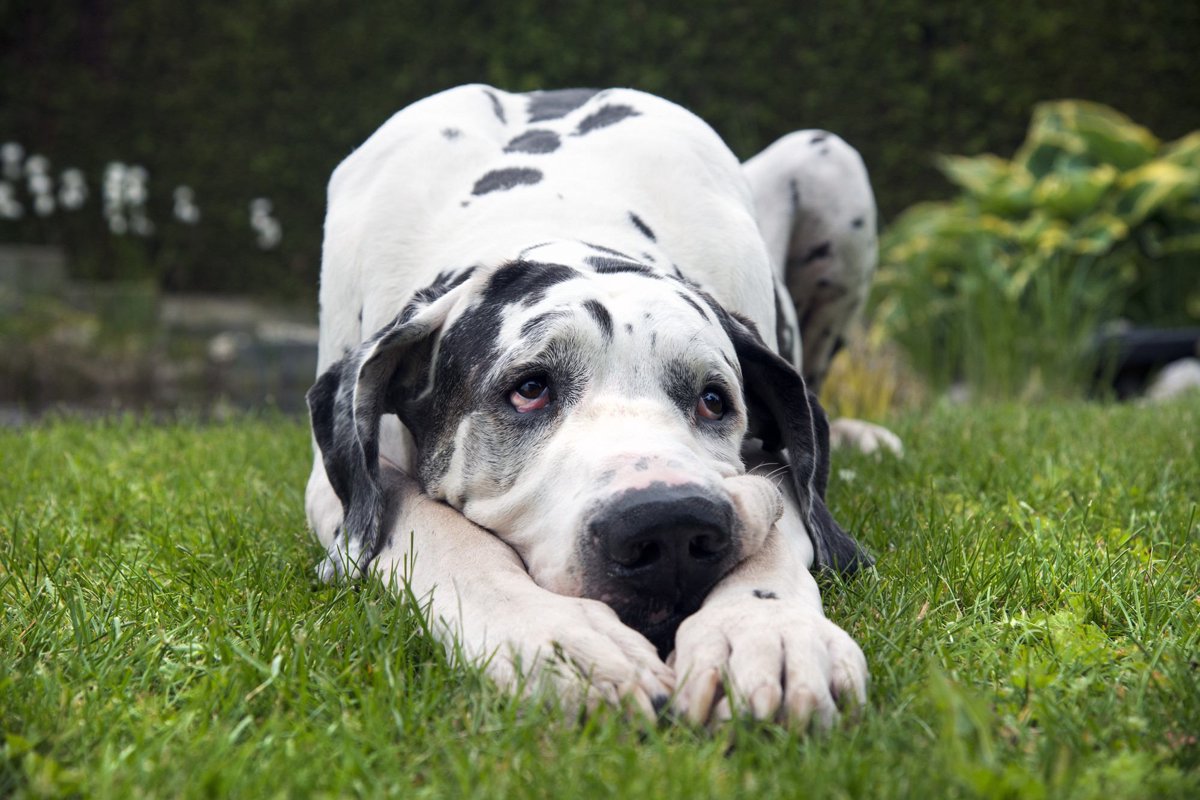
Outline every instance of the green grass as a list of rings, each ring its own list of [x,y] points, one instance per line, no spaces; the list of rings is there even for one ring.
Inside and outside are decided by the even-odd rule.
[[[737,725],[713,734],[670,725],[640,731],[614,711],[580,723],[545,708],[521,706],[493,689],[479,675],[452,667],[423,631],[420,616],[376,587],[326,588],[311,578],[318,552],[305,530],[301,495],[309,464],[307,433],[300,421],[251,417],[221,424],[61,421],[0,433],[0,795],[166,796],[725,797],[1198,797],[1200,788],[1200,401],[1154,408],[1062,404],[1044,407],[940,408],[896,421],[909,453],[903,462],[837,454],[831,507],[879,556],[876,572],[824,588],[828,612],[860,641],[874,674],[869,706],[861,721],[809,741],[769,725]]]

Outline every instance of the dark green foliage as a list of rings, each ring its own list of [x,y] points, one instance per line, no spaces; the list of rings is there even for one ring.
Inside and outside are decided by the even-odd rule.
[[[682,102],[709,120],[743,158],[789,130],[818,126],[837,131],[862,150],[874,176],[885,219],[915,201],[947,194],[948,188],[933,168],[934,153],[1013,152],[1035,101],[1070,96],[1110,103],[1168,140],[1200,126],[1200,85],[1194,80],[1200,43],[1200,7],[1193,3],[1155,2],[966,3],[937,0],[727,3],[698,1],[677,12],[656,4],[511,2],[485,5],[454,0],[433,4],[401,0],[346,5],[325,0],[260,0],[234,3],[106,2],[75,0],[5,1],[0,12],[0,141],[15,140],[50,157],[55,169],[73,165],[87,170],[94,196],[82,212],[0,225],[0,240],[63,241],[71,247],[76,269],[94,277],[154,276],[169,288],[312,291],[317,270],[325,182],[333,166],[395,110],[429,93],[463,82],[483,81],[514,90],[579,85],[633,85]],[[160,228],[151,242],[109,237],[99,217],[95,184],[106,160],[143,163],[151,170],[151,211]],[[250,198],[271,197],[285,234],[281,249],[258,253],[247,219]],[[169,192],[179,183],[194,187],[205,219],[197,230],[170,222]]]

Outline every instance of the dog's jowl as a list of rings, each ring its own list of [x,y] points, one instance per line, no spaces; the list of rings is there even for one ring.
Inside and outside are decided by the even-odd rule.
[[[434,628],[448,646],[456,642],[501,685],[585,705],[627,702],[651,715],[665,703],[696,722],[743,714],[828,727],[845,704],[863,701],[867,671],[859,646],[824,616],[812,569],[856,570],[871,560],[825,507],[830,425],[804,377],[818,383],[847,323],[861,306],[874,262],[874,204],[861,161],[848,145],[824,131],[791,134],[742,167],[708,125],[671,102],[627,89],[511,93],[468,85],[436,95],[400,111],[337,168],[330,182],[322,268],[319,376],[309,395],[316,455],[306,499],[309,521],[328,554],[319,571],[324,580],[372,574],[429,602]]]

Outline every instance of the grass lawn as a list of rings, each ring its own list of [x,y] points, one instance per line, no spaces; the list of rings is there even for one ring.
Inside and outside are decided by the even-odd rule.
[[[647,732],[606,711],[580,723],[544,708],[520,706],[448,660],[423,631],[420,615],[374,586],[331,588],[317,585],[312,573],[319,554],[305,530],[301,498],[310,460],[304,423],[270,416],[216,424],[60,421],[0,432],[0,796],[226,796],[577,797],[1049,797],[1200,797],[1200,400],[1152,408],[1068,404],[938,409],[894,421],[909,453],[903,462],[836,454],[830,504],[836,516],[878,555],[878,570],[847,583],[827,582],[826,608],[863,646],[873,673],[869,707],[860,722],[810,741],[768,725],[737,725],[714,734],[666,724]]]

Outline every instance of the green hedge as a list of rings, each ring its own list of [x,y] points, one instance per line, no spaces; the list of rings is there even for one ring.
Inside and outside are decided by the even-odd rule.
[[[515,90],[572,85],[634,85],[675,99],[703,115],[745,158],[790,129],[819,126],[837,131],[861,149],[871,170],[885,220],[917,200],[946,196],[951,189],[933,168],[935,153],[1011,152],[1022,138],[1031,107],[1039,100],[1072,96],[1111,104],[1169,139],[1200,126],[1200,89],[1195,77],[1200,41],[1200,5],[1173,0],[970,3],[948,0],[731,3],[697,0],[676,11],[657,3],[441,2],[334,3],[329,0],[263,0],[218,3],[46,1],[0,3],[0,141],[16,141],[51,158],[54,168],[84,168],[93,194],[84,210],[0,225],[0,240],[64,242],[78,271],[89,277],[154,277],[168,288],[311,292],[317,272],[325,180],[336,163],[396,109],[428,93],[463,82],[484,81]],[[158,232],[146,241],[109,236],[98,211],[99,176],[110,159],[144,164],[151,173],[150,211]],[[283,230],[282,246],[265,254],[256,249],[247,205],[257,195],[271,198]],[[204,218],[194,229],[170,222],[170,192],[178,183],[194,187]]]

